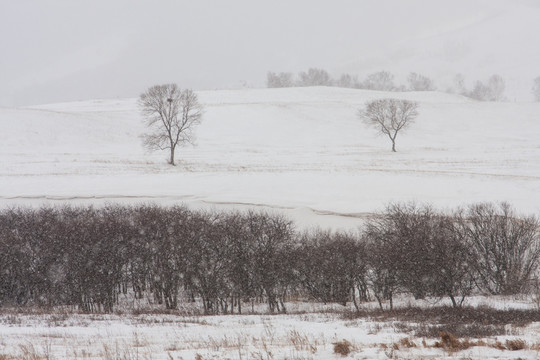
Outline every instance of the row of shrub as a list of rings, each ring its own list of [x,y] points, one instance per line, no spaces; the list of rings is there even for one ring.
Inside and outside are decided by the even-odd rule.
[[[267,87],[272,88],[295,87],[322,86],[334,86],[346,88],[366,89],[384,91],[431,91],[436,90],[434,83],[429,77],[413,72],[409,73],[407,80],[407,85],[396,85],[394,81],[394,75],[387,71],[381,71],[370,74],[363,80],[359,80],[358,76],[347,74],[343,74],[337,79],[332,78],[330,74],[324,69],[311,68],[304,72],[299,72],[296,76],[289,72],[282,72],[278,73],[270,72],[267,73]]]
[[[415,204],[389,205],[385,211],[367,221],[363,229],[353,233],[333,232],[321,230],[296,231],[292,222],[281,215],[258,212],[214,212],[194,211],[182,206],[166,207],[151,205],[129,206],[111,205],[99,208],[70,206],[34,208],[11,208],[0,211],[0,306],[47,306],[68,305],[85,312],[113,311],[122,293],[137,298],[150,297],[168,309],[176,309],[181,301],[200,301],[206,314],[240,312],[249,303],[266,302],[270,312],[286,312],[286,301],[292,298],[342,304],[353,302],[358,309],[360,302],[376,298],[382,308],[385,302],[391,307],[394,294],[406,292],[420,298],[428,296],[449,297],[454,306],[460,306],[466,296],[474,292],[494,294],[514,294],[526,292],[536,276],[540,254],[539,220],[533,216],[520,216],[507,204],[487,204],[475,204],[463,210],[443,212]]]
[[[325,69],[311,68],[307,71],[299,72],[296,76],[289,72],[276,73],[272,72],[267,72],[267,88],[320,86],[331,86],[382,91],[433,91],[438,90],[433,80],[427,76],[410,71],[406,79],[406,84],[399,85],[395,83],[395,76],[389,71],[380,71],[369,74],[363,80],[359,80],[358,76],[343,73],[339,78],[332,78]],[[481,101],[506,101],[505,90],[506,84],[504,79],[499,74],[494,74],[484,81],[476,80],[470,90],[465,86],[465,77],[461,74],[455,74],[452,86],[446,88],[444,92],[460,94]],[[533,80],[532,93],[536,101],[540,101],[540,76]]]

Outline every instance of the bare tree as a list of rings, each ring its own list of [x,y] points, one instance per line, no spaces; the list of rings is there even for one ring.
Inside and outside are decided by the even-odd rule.
[[[496,74],[491,76],[488,80],[488,84],[490,91],[490,100],[493,101],[503,101],[506,99],[504,94],[505,90],[505,80],[499,75]]]
[[[352,76],[349,74],[342,74],[340,78],[336,81],[336,85],[340,87],[347,88],[360,88],[361,86],[357,76]]]
[[[365,254],[365,243],[360,241],[354,234],[340,233],[333,233],[318,229],[309,233],[303,234],[300,239],[301,243],[297,250],[298,253],[296,257],[297,262],[296,267],[300,283],[310,296],[325,303],[334,302],[344,305],[352,299],[358,310],[358,303],[356,299],[357,288],[361,299],[366,301],[367,295],[367,282],[366,278],[367,266],[367,260]]]
[[[470,92],[469,97],[482,101],[501,101],[505,100],[504,92],[505,90],[505,80],[499,75],[495,74],[490,77],[486,83],[479,81],[476,82],[474,87],[472,91]]]
[[[540,103],[540,75],[533,80],[533,83],[532,92],[535,99],[535,101],[539,101]]]
[[[175,150],[178,145],[183,145],[194,141],[194,127],[199,124],[203,113],[203,106],[199,102],[197,95],[190,89],[181,90],[176,84],[166,84],[151,87],[139,97],[139,104],[147,125],[152,131],[148,134],[143,135],[143,143],[145,147],[151,150],[161,150],[170,149],[170,154],[169,163],[175,166]]]
[[[463,74],[459,73],[455,75],[454,80],[455,92],[462,95],[467,95],[467,90],[465,84],[465,78]]]
[[[310,68],[307,72],[303,72],[299,73],[299,79],[298,86],[329,86],[332,84],[332,80],[329,74],[326,70],[315,68]]]
[[[364,240],[366,247],[368,269],[366,278],[381,310],[383,309],[383,301],[389,300],[390,309],[393,309],[393,297],[401,288],[399,263],[400,265],[401,255],[400,251],[395,249],[396,239],[399,239],[392,232],[391,218],[384,216],[369,220],[364,230]]]
[[[479,286],[492,294],[517,294],[524,290],[540,265],[540,246],[539,235],[540,221],[534,216],[518,216],[513,208],[508,203],[502,203],[497,206],[490,203],[472,205],[468,210],[467,218],[461,220],[461,225],[476,256],[474,263],[479,279]]]
[[[267,87],[270,88],[275,88],[292,87],[294,84],[293,77],[292,73],[284,72],[278,73],[268,72],[267,75]]]
[[[431,280],[430,288],[432,295],[441,296],[447,296],[451,299],[453,307],[457,307],[462,305],[466,297],[471,294],[475,284],[474,259],[474,253],[466,239],[466,235],[460,222],[462,217],[459,211],[451,215],[443,214],[438,214],[432,216],[430,228],[431,232],[427,254],[430,258],[431,264]]]
[[[365,80],[361,85],[362,88],[372,90],[387,91],[391,91],[395,89],[394,80],[394,76],[392,73],[385,71],[381,71],[379,72],[373,73],[367,76]]]
[[[380,133],[388,136],[392,143],[392,151],[396,153],[395,142],[399,131],[409,126],[418,115],[418,103],[406,100],[390,99],[382,99],[371,101],[366,103],[365,109],[359,110],[358,115],[366,124],[371,125],[378,128]]]
[[[433,82],[430,78],[420,74],[412,72],[408,76],[407,81],[409,90],[414,91],[432,91],[436,89],[436,88]]]

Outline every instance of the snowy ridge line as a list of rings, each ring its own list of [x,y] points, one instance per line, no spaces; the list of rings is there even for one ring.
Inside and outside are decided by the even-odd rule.
[[[350,107],[354,107],[361,106],[365,100],[359,100],[358,104],[343,100],[344,101],[334,100],[323,100],[316,99],[312,100],[308,100],[298,101],[293,100],[287,101],[279,100],[281,101],[275,101],[269,100],[269,101],[239,102],[230,103],[226,102],[216,103],[209,102],[203,104],[207,107],[235,106],[248,106],[252,105],[257,106],[261,105],[268,106],[274,106],[278,107],[283,106],[297,105],[301,106],[308,105],[328,105],[326,104],[344,105]]]
[[[377,214],[372,212],[348,213],[344,213],[327,210],[320,210],[306,206],[287,206],[273,205],[261,203],[241,202],[223,202],[217,201],[201,200],[200,202],[210,205],[240,206],[268,208],[280,210],[292,210],[305,209],[312,212],[317,215],[326,216],[334,216],[352,218],[363,219],[372,218],[377,216]]]
[[[185,199],[196,199],[197,197],[193,195],[176,195],[172,196],[148,195],[139,196],[141,195],[88,195],[86,196],[82,195],[72,196],[50,195],[18,195],[14,196],[0,196],[0,199],[5,200],[73,200],[90,200],[94,199],[98,200],[115,199],[141,199],[142,202],[145,199],[169,199],[173,200],[176,199],[180,200]]]
[[[370,168],[358,168],[355,170],[359,170],[371,172],[378,172],[401,173],[409,173],[411,174],[418,173],[446,175],[452,175],[473,176],[486,177],[519,179],[524,180],[540,180],[540,176],[528,175],[499,174],[493,173],[472,172],[468,171],[450,170],[429,170],[407,169],[384,169]]]
[[[190,199],[190,203],[201,203],[207,205],[238,207],[255,208],[267,208],[272,210],[287,211],[292,211],[304,209],[316,215],[323,216],[331,216],[356,219],[367,219],[379,216],[373,212],[365,212],[351,213],[317,209],[306,206],[293,206],[275,205],[262,203],[246,202],[222,201],[202,200],[193,195],[176,196],[143,195],[145,196],[129,195],[99,195],[77,196],[41,195],[22,195],[18,196],[0,196],[0,200],[41,200],[45,201],[49,200],[56,201],[96,200],[111,200],[111,203],[115,199],[138,199],[142,204],[146,200],[177,200],[181,201]],[[187,202],[180,205],[189,205]]]
[[[205,164],[193,162],[189,164],[180,164],[186,167],[184,169],[187,173],[216,173],[220,172],[229,173],[294,173],[303,172],[326,173],[330,172],[349,173],[353,172],[359,174],[373,172],[386,173],[407,174],[411,175],[418,174],[465,176],[511,179],[530,181],[540,181],[540,176],[530,175],[504,174],[478,172],[454,170],[433,170],[411,169],[381,168],[363,168],[352,165],[337,165],[325,168],[314,166],[293,166],[287,164],[271,166],[264,164],[251,166],[241,165],[219,164]],[[28,177],[55,176],[71,176],[84,175],[88,173],[75,174],[71,172],[66,171],[62,173],[0,173],[0,177]],[[117,162],[110,160],[95,160],[90,163],[113,165],[118,164],[124,164],[145,165],[144,161],[139,162],[135,161],[121,161]],[[99,175],[94,168],[89,174],[95,175]],[[137,172],[137,170],[131,170],[127,169],[125,173]],[[96,195],[96,197],[109,197],[106,195]],[[164,173],[168,170],[159,169]],[[56,163],[53,160],[49,163]],[[115,195],[112,197],[121,197]]]
[[[349,213],[344,213],[329,211],[327,211],[311,209],[312,211],[318,215],[326,216],[336,216],[352,218],[361,219],[377,218],[379,216],[377,213],[371,212]]]

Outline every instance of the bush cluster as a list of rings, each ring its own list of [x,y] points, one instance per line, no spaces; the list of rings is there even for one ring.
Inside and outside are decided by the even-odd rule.
[[[337,79],[332,78],[325,69],[311,68],[304,72],[299,72],[296,76],[289,72],[282,72],[278,73],[270,72],[267,73],[267,87],[272,88],[295,87],[322,86],[335,86],[345,88],[365,89],[383,91],[431,91],[436,90],[435,84],[429,77],[413,72],[409,73],[406,85],[396,85],[394,81],[394,75],[387,71],[381,71],[369,74],[364,80],[359,80],[358,76],[347,74],[343,74]]]
[[[300,87],[315,86],[334,86],[338,87],[384,91],[434,91],[438,89],[432,78],[415,72],[409,72],[405,84],[395,84],[395,75],[388,71],[380,71],[369,74],[361,81],[358,76],[345,73],[338,78],[332,78],[326,70],[317,68],[311,68],[306,71],[300,72],[296,75],[290,72],[268,72],[266,84],[268,88]],[[454,78],[453,85],[443,91],[450,93],[456,93],[480,101],[506,101],[505,91],[507,82],[498,74],[493,74],[486,81],[476,80],[471,90],[466,88],[464,75],[457,73]],[[535,101],[540,101],[540,76],[533,79],[533,84],[531,91]]]
[[[163,207],[152,205],[129,206],[111,205],[100,208],[70,206],[34,208],[11,208],[0,211],[0,306],[46,306],[69,305],[86,312],[113,312],[121,293],[137,298],[150,297],[167,309],[176,309],[181,301],[200,301],[206,314],[242,312],[243,308],[255,302],[267,304],[270,312],[286,312],[286,301],[292,298],[340,304],[353,302],[358,309],[360,302],[375,298],[381,306],[388,301],[391,307],[394,294],[407,291],[419,299],[428,296],[448,296],[456,307],[474,290],[495,294],[514,294],[526,291],[537,270],[540,253],[539,222],[534,216],[518,216],[509,205],[479,204],[451,213],[443,213],[426,206],[399,204],[390,206],[367,223],[361,231],[348,233],[313,230],[305,232],[296,231],[292,222],[281,215],[258,212],[207,212],[190,210],[183,206]]]

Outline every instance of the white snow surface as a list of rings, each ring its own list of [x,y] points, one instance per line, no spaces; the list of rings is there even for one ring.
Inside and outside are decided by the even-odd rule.
[[[483,201],[508,201],[523,213],[540,213],[540,103],[476,102],[460,96],[436,92],[391,93],[341,88],[314,87],[309,88],[223,90],[197,92],[205,108],[203,120],[197,130],[197,145],[180,148],[177,154],[178,166],[172,167],[166,163],[167,151],[148,153],[142,146],[140,135],[147,131],[136,99],[91,100],[20,108],[0,108],[0,206],[10,206],[14,204],[35,205],[67,202],[101,204],[108,202],[134,203],[153,202],[164,204],[184,203],[195,208],[252,208],[275,209],[284,212],[302,227],[315,225],[337,228],[356,228],[366,215],[383,209],[390,202],[416,201],[430,203],[440,208],[452,208]],[[390,141],[359,120],[357,112],[367,101],[387,97],[419,101],[419,116],[411,127],[397,136],[397,154],[390,151]]]
[[[253,314],[210,316],[201,316],[188,312],[194,305],[187,303],[181,311],[187,311],[186,315],[153,313],[133,314],[79,314],[62,311],[42,314],[37,308],[35,313],[13,313],[7,310],[0,315],[0,354],[9,359],[164,359],[310,359],[315,360],[360,359],[538,359],[538,336],[540,324],[535,322],[525,326],[505,325],[505,334],[499,336],[482,338],[486,345],[459,351],[449,351],[434,347],[437,339],[418,336],[415,331],[421,324],[414,322],[404,322],[366,317],[348,319],[342,315],[345,308],[336,304],[287,303],[290,314],[268,315],[263,304]],[[469,298],[466,304],[474,306],[487,306],[501,308],[531,308],[530,298],[525,306],[517,299],[493,297],[489,298]],[[502,344],[515,339],[525,341],[526,348],[518,351],[500,350],[492,346],[498,341]],[[344,340],[350,343],[351,353],[344,357],[333,352],[333,344]],[[413,303],[421,307],[434,305],[432,299]],[[414,343],[414,347],[400,346],[400,341],[405,338]],[[407,299],[399,299],[396,306],[407,306]],[[362,305],[367,308],[373,308],[378,305],[373,302]],[[350,303],[347,310],[354,311]],[[243,311],[250,313],[249,307]],[[446,299],[442,303],[449,305]]]

